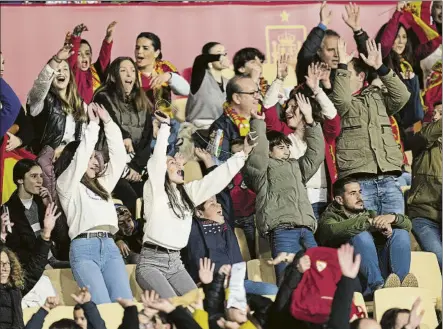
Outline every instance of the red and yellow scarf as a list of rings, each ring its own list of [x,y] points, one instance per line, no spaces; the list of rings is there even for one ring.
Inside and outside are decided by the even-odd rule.
[[[95,92],[101,85],[101,81],[99,76],[95,67],[95,65],[91,65],[90,67],[92,76],[92,82],[93,92]]]
[[[250,125],[249,120],[237,114],[237,112],[232,108],[228,102],[223,103],[223,108],[224,112],[231,120],[237,127],[241,136],[243,137],[247,136],[250,131]]]

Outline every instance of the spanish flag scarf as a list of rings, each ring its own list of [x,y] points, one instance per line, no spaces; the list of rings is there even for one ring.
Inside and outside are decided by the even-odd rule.
[[[247,136],[250,131],[250,125],[249,120],[237,114],[237,112],[230,106],[229,102],[225,102],[223,105],[223,110],[224,112],[231,120],[237,127],[241,136],[243,137]]]

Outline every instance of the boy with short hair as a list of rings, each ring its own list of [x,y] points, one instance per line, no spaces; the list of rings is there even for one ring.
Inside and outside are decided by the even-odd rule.
[[[266,126],[264,120],[264,115],[259,116],[255,110],[252,114],[253,119],[251,126],[258,136],[258,144],[248,158],[244,172],[246,184],[257,194],[256,201],[256,221],[259,232],[263,235],[267,235],[270,241],[272,256],[276,257],[281,253],[296,253],[302,249],[306,249],[317,246],[313,234],[318,226],[306,191],[305,183],[315,174],[324,159],[324,141],[321,126],[312,119],[312,108],[308,99],[298,93],[295,97],[305,121],[305,136],[307,144],[307,152],[297,160],[290,158],[289,146],[293,143],[283,133],[272,131],[266,134]],[[286,265],[281,263],[276,266],[277,277],[281,276]]]

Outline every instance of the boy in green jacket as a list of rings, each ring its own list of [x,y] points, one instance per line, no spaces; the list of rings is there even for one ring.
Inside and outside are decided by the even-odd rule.
[[[365,295],[370,295],[376,290],[383,287],[418,286],[417,279],[409,272],[411,259],[409,230],[411,230],[411,222],[407,216],[399,214],[389,214],[377,216],[376,212],[365,209],[358,180],[349,177],[338,181],[334,185],[334,200],[323,213],[319,222],[318,237],[320,244],[324,246],[338,248],[341,244],[349,243],[353,245],[356,253],[361,255],[360,274]]]
[[[302,249],[306,249],[317,246],[313,234],[318,226],[307,194],[305,184],[315,173],[324,159],[324,140],[321,126],[312,119],[312,108],[308,99],[297,93],[296,100],[305,121],[305,136],[307,144],[307,152],[298,160],[289,158],[290,154],[289,147],[293,142],[281,132],[273,131],[266,134],[266,126],[264,121],[264,114],[260,117],[255,110],[252,114],[253,119],[251,125],[252,130],[257,134],[258,144],[248,158],[244,171],[244,178],[247,186],[256,193],[256,216],[257,228],[262,235],[267,235],[270,241],[272,256],[276,257],[281,253],[296,253]],[[276,273],[279,278],[284,270],[286,264],[282,263],[276,266]]]

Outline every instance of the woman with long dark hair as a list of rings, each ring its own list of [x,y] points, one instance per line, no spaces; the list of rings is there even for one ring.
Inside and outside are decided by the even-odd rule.
[[[60,155],[64,147],[70,142],[75,140],[79,140],[82,134],[83,125],[87,120],[85,107],[77,89],[75,78],[67,62],[68,58],[72,55],[72,45],[66,44],[48,62],[40,73],[28,95],[27,104],[27,110],[33,118],[34,132],[34,139],[31,145],[34,153],[39,154],[43,147],[48,145],[55,150],[55,159]]]
[[[204,45],[202,49],[202,53],[196,57],[192,68],[191,87],[186,106],[186,120],[192,123],[200,129],[208,129],[213,122],[223,114],[223,104],[226,99],[226,87],[228,79],[222,76],[222,70],[229,68],[230,63],[226,53],[225,46],[217,42],[209,42]]]
[[[250,139],[246,137],[243,151],[236,153],[224,163],[200,180],[184,183],[183,159],[179,154],[175,157],[167,156],[166,152],[170,130],[170,118],[159,112],[155,112],[156,119],[161,123],[157,138],[157,143],[152,156],[147,165],[149,177],[144,187],[144,217],[146,221],[144,228],[143,246],[136,270],[136,279],[143,290],[155,290],[163,299],[184,294],[197,287],[185,269],[180,257],[180,250],[187,245],[190,233],[194,208],[223,190],[244,165],[245,161],[254,146],[249,144]]]
[[[151,32],[142,32],[137,36],[134,54],[138,68],[141,74],[142,87],[146,91],[149,98],[154,105],[155,109],[166,113],[171,116],[175,116],[171,108],[171,91],[177,95],[188,96],[190,88],[188,82],[178,74],[177,68],[168,61],[162,59],[161,42],[160,38],[155,34]]]
[[[136,199],[142,196],[143,187],[142,176],[144,177],[145,167],[151,153],[150,147],[153,129],[151,117],[152,109],[152,105],[142,88],[138,78],[139,73],[135,63],[130,57],[118,57],[111,64],[108,70],[108,75],[106,81],[94,96],[94,102],[102,105],[108,110],[110,115],[113,120],[120,128],[127,154],[127,164],[121,178],[118,182],[114,191],[115,197],[122,200],[135,217],[135,211]],[[105,140],[100,140],[99,145],[105,149]],[[99,139],[103,139],[103,133]]]
[[[55,165],[55,173],[57,177],[56,187],[60,202],[66,216],[71,240],[70,253],[69,257],[73,275],[79,287],[88,287],[93,301],[97,304],[114,302],[118,298],[133,299],[122,256],[113,239],[113,235],[118,231],[118,221],[111,195],[112,191],[120,178],[126,163],[126,154],[120,129],[112,120],[107,111],[100,105],[91,102],[88,106],[88,114],[90,121],[80,142],[72,142],[66,146]],[[99,164],[95,154],[94,148],[97,142],[100,128],[100,120],[102,121],[109,151],[109,160],[103,172],[99,174]]]

